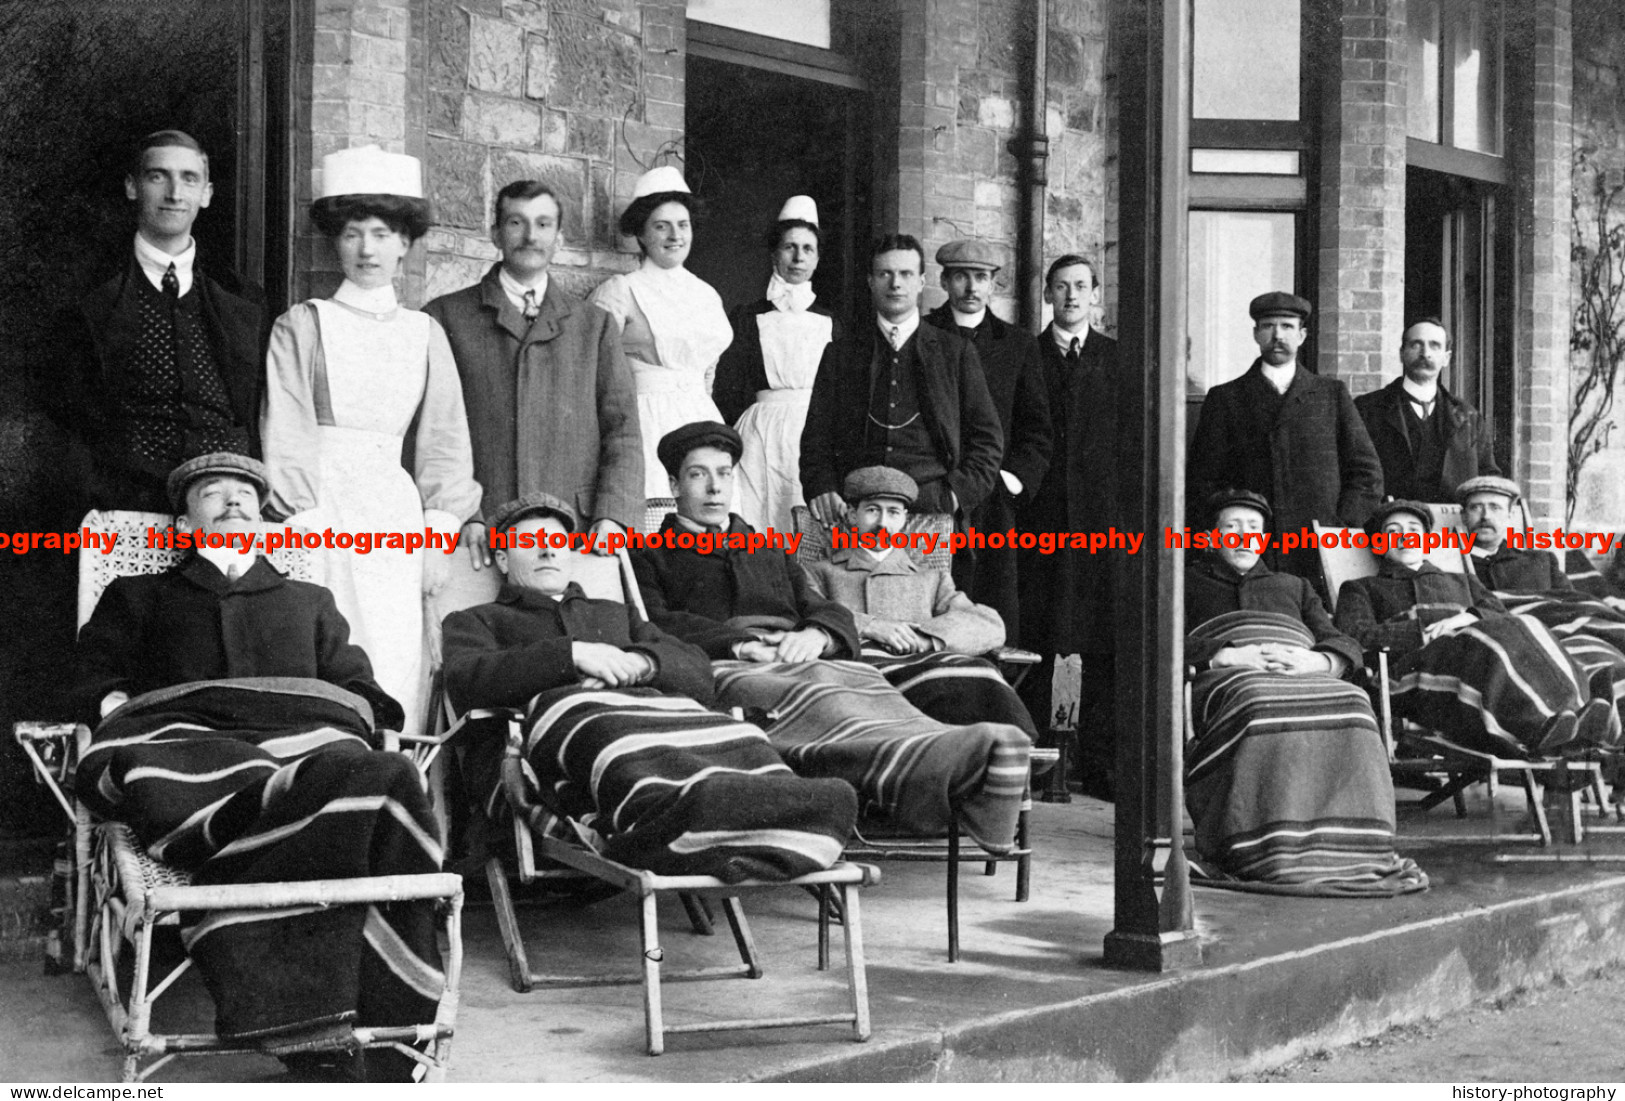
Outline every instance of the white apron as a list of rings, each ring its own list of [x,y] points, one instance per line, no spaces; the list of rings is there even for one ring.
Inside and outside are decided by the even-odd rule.
[[[800,441],[820,360],[833,334],[832,318],[805,310],[774,310],[756,316],[768,389],[756,392],[755,403],[743,413],[736,426],[744,444],[736,481],[739,514],[760,531],[770,527],[783,532],[793,531],[792,509],[803,502],[799,471]]]

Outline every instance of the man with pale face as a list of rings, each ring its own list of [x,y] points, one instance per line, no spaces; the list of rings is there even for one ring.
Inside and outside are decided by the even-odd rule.
[[[846,474],[862,466],[883,465],[906,472],[920,488],[914,511],[952,513],[963,523],[993,493],[1004,449],[1003,433],[974,347],[930,325],[922,326],[918,307],[924,256],[918,241],[904,234],[878,240],[872,250],[868,280],[873,310],[872,321],[824,348],[801,441],[801,478],[804,495],[816,517],[831,524],[844,518],[848,504],[839,491]]]
[[[214,198],[207,156],[192,136],[168,129],[148,136],[139,143],[123,188],[135,211],[136,235],[122,272],[81,298],[63,329],[72,345],[59,370],[41,380],[43,400],[59,423],[78,438],[90,456],[83,492],[89,507],[165,511],[165,479],[183,460],[219,450],[258,455],[258,416],[264,376],[265,312],[262,292],[220,265],[206,264],[192,235],[193,223]]]
[[[622,350],[619,330],[607,313],[570,295],[550,277],[550,263],[566,239],[568,218],[554,189],[539,180],[521,180],[508,183],[497,195],[489,238],[503,255],[477,284],[435,299],[424,308],[446,331],[461,379],[473,451],[475,476],[484,490],[482,515],[466,523],[462,536],[468,554],[459,556],[450,582],[437,599],[442,613],[491,600],[500,586],[487,539],[486,511],[532,492],[547,492],[569,503],[599,536],[600,553],[608,553],[606,535],[633,527],[643,511],[643,456],[632,373]]]
[[[1443,503],[1457,498],[1459,485],[1477,475],[1498,475],[1492,429],[1476,410],[1447,391],[1441,377],[1453,364],[1450,334],[1438,318],[1421,318],[1405,327],[1400,344],[1401,377],[1384,387],[1355,399],[1355,406],[1367,428],[1382,465],[1385,493],[1400,498]]]
[[[1260,295],[1250,302],[1254,340],[1261,352],[1250,369],[1236,379],[1214,387],[1206,395],[1189,452],[1187,484],[1193,499],[1198,500],[1231,486],[1260,494],[1270,503],[1279,531],[1296,531],[1317,521],[1328,526],[1359,526],[1383,497],[1382,467],[1345,384],[1310,372],[1297,359],[1308,335],[1311,304],[1292,293],[1277,291]],[[1271,550],[1271,564],[1322,585],[1316,554],[1280,555]]]
[[[1006,440],[997,484],[985,502],[971,515],[971,525],[983,531],[1009,531],[1017,527],[1019,512],[1031,502],[1047,472],[1053,447],[1044,372],[1037,341],[1029,334],[997,317],[991,308],[1003,259],[995,246],[977,239],[959,239],[939,247],[935,259],[942,268],[940,282],[949,299],[926,316],[926,321],[969,342],[975,349]],[[1021,637],[1017,549],[978,549],[962,589],[978,603],[991,606],[1002,619],[1011,638]]]

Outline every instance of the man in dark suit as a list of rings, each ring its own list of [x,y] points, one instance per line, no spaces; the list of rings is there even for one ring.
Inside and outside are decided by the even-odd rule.
[[[1016,527],[1018,509],[1032,498],[1048,468],[1052,445],[1047,395],[1036,341],[1032,336],[996,317],[989,306],[1001,260],[995,248],[982,241],[960,238],[941,247],[936,256],[948,301],[925,316],[928,323],[967,340],[975,349],[1004,434],[1005,448],[998,479],[989,497],[971,514],[970,525],[984,532],[1008,532]],[[977,603],[991,606],[1003,619],[1008,639],[1020,639],[1016,548],[978,550],[967,593]]]
[[[962,520],[992,494],[1003,454],[1003,434],[975,349],[957,337],[920,323],[918,307],[924,251],[913,237],[896,234],[879,240],[872,250],[869,286],[876,315],[873,324],[863,324],[825,349],[817,374],[801,444],[801,477],[804,495],[816,517],[829,524],[842,520],[848,507],[838,492],[847,474],[860,467],[882,465],[907,472],[920,488],[914,511],[951,513]]]
[[[1555,554],[1547,550],[1511,547],[1506,541],[1506,534],[1512,523],[1512,511],[1522,496],[1515,481],[1495,475],[1480,475],[1463,482],[1459,488],[1463,529],[1474,536],[1473,549],[1466,559],[1472,573],[1489,589],[1498,593],[1536,594],[1571,593],[1576,601],[1581,598]]]
[[[619,330],[605,311],[574,298],[549,279],[548,267],[562,237],[562,209],[556,193],[544,183],[522,179],[506,185],[496,197],[491,238],[504,256],[479,283],[433,300],[424,309],[447,333],[460,375],[470,429],[475,475],[484,490],[483,512],[532,492],[546,492],[565,501],[590,523],[607,554],[607,535],[634,527],[643,512],[644,461],[632,374],[621,347]],[[492,570],[484,516],[466,523],[462,537],[469,551],[437,601],[441,614],[495,599],[502,579]]]
[[[1052,429],[1053,449],[1048,470],[1020,515],[1023,528],[1035,531],[1097,531],[1112,527],[1117,464],[1117,345],[1089,324],[1102,292],[1093,261],[1074,253],[1058,257],[1048,269],[1045,292],[1054,320],[1037,339]],[[1112,557],[1066,549],[1049,554],[1023,550],[1019,561],[1022,622],[1021,644],[1043,654],[1043,661],[1023,682],[1021,695],[1042,731],[1057,725],[1051,698],[1055,656],[1079,653],[1081,662],[1078,771],[1088,793],[1110,795],[1115,725],[1113,567]]]
[[[1399,499],[1441,502],[1455,499],[1459,485],[1478,474],[1500,475],[1494,456],[1492,428],[1472,407],[1450,394],[1438,379],[1451,360],[1451,337],[1438,318],[1423,318],[1405,328],[1400,347],[1403,376],[1383,388],[1356,398],[1355,405],[1381,461],[1385,493]]]
[[[1223,488],[1239,488],[1262,494],[1273,508],[1278,532],[1308,528],[1312,522],[1350,527],[1360,527],[1383,497],[1382,465],[1344,383],[1318,376],[1297,363],[1297,352],[1306,338],[1311,304],[1288,292],[1269,292],[1253,299],[1249,308],[1261,354],[1243,376],[1208,391],[1189,453],[1187,499],[1200,501]],[[1323,586],[1315,554],[1281,555],[1272,547],[1270,563]]]
[[[206,266],[190,233],[197,216],[213,199],[207,156],[193,137],[174,129],[149,134],[137,146],[125,184],[126,197],[135,205],[138,232],[121,271],[76,302],[60,328],[68,347],[56,373],[40,378],[42,401],[55,420],[88,450],[90,463],[82,490],[85,507],[164,511],[167,507],[166,478],[183,460],[219,450],[258,455],[258,422],[263,385],[266,318],[263,293],[228,270]]]

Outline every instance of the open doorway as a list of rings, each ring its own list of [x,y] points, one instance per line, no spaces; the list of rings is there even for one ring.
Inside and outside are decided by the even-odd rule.
[[[1440,381],[1454,394],[1474,407],[1494,426],[1496,459],[1504,471],[1511,469],[1513,390],[1512,353],[1513,289],[1510,228],[1500,185],[1416,167],[1407,168],[1405,274],[1405,318],[1439,317],[1453,337],[1452,362]],[[1396,357],[1400,334],[1393,334],[1392,349]]]
[[[818,204],[822,239],[820,262],[812,282],[820,300],[839,316],[850,317],[862,291],[857,269],[870,236],[870,128],[868,96],[860,90],[810,77],[690,55],[686,75],[686,171],[689,184],[704,201],[705,210],[697,218],[689,269],[715,287],[729,309],[762,298],[772,269],[764,239],[785,199],[794,194],[810,194]]]

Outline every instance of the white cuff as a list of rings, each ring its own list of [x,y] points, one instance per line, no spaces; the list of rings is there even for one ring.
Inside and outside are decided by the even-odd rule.
[[[1006,470],[1001,469],[999,473],[1002,480],[1006,488],[1012,496],[1020,496],[1023,491],[1023,484],[1017,476]]]

